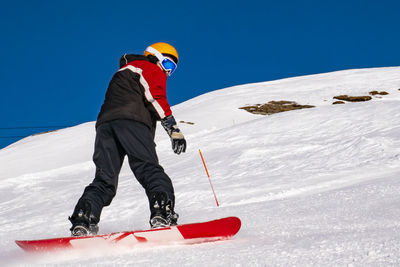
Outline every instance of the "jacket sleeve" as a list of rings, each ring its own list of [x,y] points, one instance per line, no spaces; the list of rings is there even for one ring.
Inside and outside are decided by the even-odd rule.
[[[147,94],[146,96],[146,100],[150,103],[151,103],[152,108],[154,108],[153,112],[154,112],[158,115],[159,119],[162,119],[171,115],[172,115],[172,110],[171,112],[170,106],[167,100],[166,91],[166,87],[161,85],[156,85],[158,86],[150,87],[148,96]]]
[[[154,112],[160,120],[168,116],[172,115],[172,110],[171,112],[170,106],[167,100],[166,89],[166,75],[156,66],[152,64],[153,69],[149,71],[143,71],[143,79],[147,82],[147,86],[143,86],[144,90],[144,94],[146,101],[152,105],[147,106],[153,114]]]
[[[150,105],[146,105],[148,109],[160,119],[172,115],[170,107],[167,100],[166,91],[166,81],[167,77],[158,66],[152,63],[145,61],[134,61],[119,70],[123,70],[127,68],[133,72],[138,74],[140,84],[144,90],[143,94],[145,99]]]

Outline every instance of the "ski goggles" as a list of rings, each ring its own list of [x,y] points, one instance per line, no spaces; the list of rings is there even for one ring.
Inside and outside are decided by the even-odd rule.
[[[163,55],[157,50],[151,47],[149,47],[145,50],[155,55],[159,61],[162,67],[169,77],[170,76],[171,76],[174,71],[176,70],[177,66],[177,64],[171,59]]]

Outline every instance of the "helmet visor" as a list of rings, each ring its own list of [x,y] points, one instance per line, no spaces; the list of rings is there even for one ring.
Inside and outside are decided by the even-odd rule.
[[[177,64],[172,60],[166,57],[165,56],[161,62],[161,64],[164,70],[167,72],[168,76],[172,75],[172,73],[176,70],[177,66]]]

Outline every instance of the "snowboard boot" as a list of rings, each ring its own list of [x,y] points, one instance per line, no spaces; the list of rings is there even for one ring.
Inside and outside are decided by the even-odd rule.
[[[151,195],[150,200],[150,206],[151,214],[149,223],[152,229],[157,228],[167,227],[171,225],[177,225],[177,220],[179,216],[173,210],[172,201],[168,199],[166,192],[156,192]]]
[[[72,227],[70,229],[72,237],[73,236],[80,236],[95,235],[97,234],[99,229],[97,224],[99,220],[91,213],[90,204],[88,203],[84,203],[83,208],[79,208],[78,204],[77,206],[73,214],[73,215],[68,218],[71,222],[72,223]]]
[[[169,225],[172,226],[179,224],[177,223],[179,216],[179,214],[175,213],[173,208],[171,204],[172,204],[171,201],[166,205],[166,209],[167,217],[169,221]]]

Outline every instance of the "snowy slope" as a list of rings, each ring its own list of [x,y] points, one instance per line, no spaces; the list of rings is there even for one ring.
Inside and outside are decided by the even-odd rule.
[[[95,132],[93,122],[55,132],[26,138],[0,151],[0,261],[2,265],[47,264],[73,265],[84,264],[161,266],[168,264],[183,266],[285,266],[289,265],[350,266],[400,265],[400,182],[398,178],[400,166],[400,67],[349,70],[232,87],[208,93],[172,107],[177,120],[195,124],[180,124],[189,145],[186,155],[174,155],[164,129],[158,129],[156,139],[160,161],[174,182],[177,201],[177,210],[183,223],[234,215],[242,218],[242,228],[234,240],[187,246],[142,247],[135,250],[78,252],[37,256],[27,255],[14,245],[14,239],[33,239],[68,235],[69,223],[67,219],[84,188],[93,178],[94,166],[91,160]],[[149,213],[144,193],[125,163],[121,173],[118,193],[112,204],[103,211],[99,232],[103,233],[123,230],[147,228]],[[261,104],[272,100],[290,100],[317,107],[265,116],[254,115],[238,108],[248,104]],[[338,95],[367,95],[372,90],[387,91],[389,95],[374,98],[369,102],[332,105],[332,97]],[[217,208],[198,153],[199,147],[203,151],[221,207]]]

